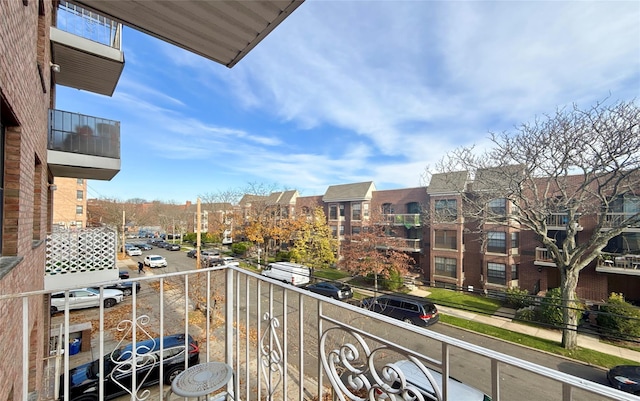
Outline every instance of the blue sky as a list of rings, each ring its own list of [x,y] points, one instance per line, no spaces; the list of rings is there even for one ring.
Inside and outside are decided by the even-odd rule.
[[[283,189],[296,189],[303,195],[322,195],[330,185],[374,180],[378,190],[420,186],[422,172],[454,148],[465,145],[487,146],[488,132],[500,132],[571,103],[587,108],[602,99],[627,100],[640,97],[640,2],[532,1],[306,1],[237,65],[230,69],[128,28],[123,35],[125,67],[113,98],[58,86],[56,108],[121,121],[122,169],[111,181],[89,181],[89,198],[143,199],[182,203],[204,194],[245,187],[250,183],[263,183]]]

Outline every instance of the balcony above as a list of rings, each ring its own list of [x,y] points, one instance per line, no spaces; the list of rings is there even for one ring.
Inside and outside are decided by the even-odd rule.
[[[122,0],[73,0],[73,3],[97,12],[130,27],[229,67],[234,66],[297,8],[304,0],[218,1],[186,0],[176,1]]]
[[[568,226],[568,213],[552,213],[546,218],[546,222],[548,230],[567,230]],[[582,231],[583,227],[578,224],[576,227],[576,231]]]
[[[598,261],[596,268],[597,273],[598,272],[618,274],[640,276],[640,255],[634,254],[630,254],[628,255],[611,255]]]
[[[421,252],[421,239],[411,239],[396,237],[393,238],[389,238],[390,243],[386,248],[407,252]],[[378,247],[381,249],[383,247]]]
[[[56,84],[84,90],[109,96],[113,94],[124,67],[124,56],[121,45],[122,25],[103,16],[62,0],[58,6],[56,27],[50,27],[50,35],[52,55],[52,62],[59,66],[59,72],[53,72]]]
[[[535,256],[534,265],[538,266],[553,267],[557,267],[555,262],[552,258],[550,253],[547,248],[537,247],[535,251]]]
[[[612,228],[621,226],[627,221],[637,219],[639,213],[629,212],[615,212],[605,214],[603,224],[603,230],[608,230]],[[626,232],[640,232],[640,223],[636,222],[634,224],[630,224],[623,230]]]
[[[121,169],[120,150],[120,122],[58,110],[50,109],[49,118],[47,162],[50,170],[55,177],[63,177],[105,180],[111,180]]]

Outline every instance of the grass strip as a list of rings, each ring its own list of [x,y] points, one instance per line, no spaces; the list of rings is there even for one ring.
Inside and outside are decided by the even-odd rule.
[[[572,350],[565,349],[558,343],[554,341],[539,338],[524,334],[511,331],[497,327],[457,317],[441,314],[440,321],[451,325],[489,336],[550,353],[567,357],[593,365],[609,368],[617,365],[632,364],[637,364],[637,362],[592,350],[579,347]]]

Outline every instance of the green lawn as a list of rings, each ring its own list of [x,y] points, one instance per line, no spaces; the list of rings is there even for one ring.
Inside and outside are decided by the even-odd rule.
[[[329,269],[314,269],[314,277],[321,278],[327,280],[338,280],[349,276],[349,273],[340,270],[328,268]]]
[[[607,368],[623,364],[637,364],[637,361],[633,361],[588,349],[580,348],[569,350],[563,348],[556,342],[535,337],[472,321],[465,319],[441,314],[440,321],[449,324],[475,332],[536,349],[567,357],[590,364]]]
[[[437,304],[486,314],[492,314],[502,306],[498,300],[484,297],[479,295],[472,294],[440,288],[429,288],[426,290],[431,293],[427,298]]]

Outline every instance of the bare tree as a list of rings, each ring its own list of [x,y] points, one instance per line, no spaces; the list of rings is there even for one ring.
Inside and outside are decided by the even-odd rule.
[[[613,104],[602,102],[588,109],[581,109],[576,106],[559,109],[554,113],[516,127],[515,132],[493,133],[489,136],[494,147],[477,156],[473,148],[460,148],[447,155],[436,167],[437,172],[467,171],[473,183],[459,194],[465,203],[462,210],[466,218],[474,221],[478,230],[490,224],[507,224],[534,232],[553,259],[560,273],[564,324],[562,342],[563,348],[577,347],[577,328],[578,319],[576,291],[580,271],[597,259],[609,240],[619,235],[628,227],[637,227],[640,222],[640,111],[635,101],[620,101]],[[550,217],[561,215],[565,233],[563,241],[558,241],[550,235]],[[491,207],[491,202],[503,198],[514,210],[506,219]],[[577,242],[580,219],[592,219],[595,227],[587,238],[584,234]]]

